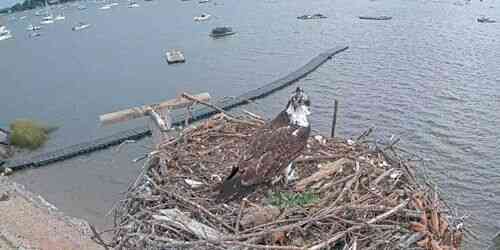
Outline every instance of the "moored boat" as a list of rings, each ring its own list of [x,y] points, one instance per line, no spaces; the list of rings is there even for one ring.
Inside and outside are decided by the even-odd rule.
[[[209,14],[203,13],[199,16],[196,16],[192,19],[195,21],[205,21],[211,18],[211,15]]]
[[[54,23],[54,20],[52,15],[46,15],[48,16],[44,16],[41,21],[40,24],[50,24]]]
[[[136,2],[130,2],[128,6],[128,8],[137,8],[141,6]]]
[[[77,31],[85,29],[90,27],[92,25],[87,23],[81,22],[80,21],[77,25],[72,28],[73,31]]]
[[[231,27],[224,26],[222,27],[217,27],[213,29],[212,30],[210,34],[211,37],[216,38],[233,35],[234,34],[236,34]]]
[[[7,29],[4,25],[0,24],[0,41],[5,40],[12,38],[12,36],[10,30]]]
[[[359,19],[366,20],[390,20],[393,18],[389,16],[359,16]]]
[[[39,26],[35,26],[37,25],[30,24],[29,26],[28,24],[27,31],[36,31],[41,29],[41,27]]]
[[[478,18],[477,17],[477,22],[484,23],[494,23],[497,21],[495,20],[494,20],[488,17],[482,16]]]
[[[316,14],[310,15],[306,15],[298,16],[297,19],[305,20],[318,19],[323,19],[328,17],[322,14],[318,13]]]
[[[65,20],[65,16],[62,14],[57,15],[54,19],[56,21],[58,21]]]

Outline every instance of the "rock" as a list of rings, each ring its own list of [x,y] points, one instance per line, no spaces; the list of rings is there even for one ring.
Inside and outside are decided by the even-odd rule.
[[[9,132],[5,130],[0,128],[0,144],[8,145],[9,143]]]
[[[7,176],[13,173],[13,170],[12,169],[7,167],[7,168],[4,169],[2,174],[3,176]]]

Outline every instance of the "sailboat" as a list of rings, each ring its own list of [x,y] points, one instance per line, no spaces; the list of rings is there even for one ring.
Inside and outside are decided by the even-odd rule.
[[[50,24],[54,23],[53,15],[52,15],[49,7],[48,6],[47,2],[45,2],[45,6],[47,10],[46,13],[46,14],[42,19],[40,23],[41,24]]]

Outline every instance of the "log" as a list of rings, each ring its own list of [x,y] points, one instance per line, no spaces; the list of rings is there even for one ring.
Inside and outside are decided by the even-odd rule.
[[[156,110],[161,109],[168,109],[172,110],[187,107],[193,103],[193,101],[183,97],[179,96],[177,98],[165,101],[157,104],[145,105],[139,107],[135,107],[123,110],[110,113],[104,114],[99,117],[102,126],[123,122],[124,122],[146,116],[153,106]],[[198,100],[209,101],[210,97],[209,93],[201,93],[193,96]]]
[[[220,232],[204,224],[190,218],[183,213],[177,209],[163,209],[159,212],[163,215],[153,215],[153,219],[165,221],[170,224],[176,227],[181,228],[193,233],[200,239],[212,241],[218,241],[221,236]]]

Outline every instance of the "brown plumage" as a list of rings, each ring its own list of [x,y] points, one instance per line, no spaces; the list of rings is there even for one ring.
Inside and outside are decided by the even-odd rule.
[[[247,146],[237,164],[221,186],[218,199],[228,201],[240,198],[254,191],[258,185],[269,182],[283,173],[284,169],[296,158],[300,155],[301,151],[306,147],[307,141],[311,130],[307,119],[309,103],[307,97],[299,87],[284,110],[274,119],[256,132]]]

